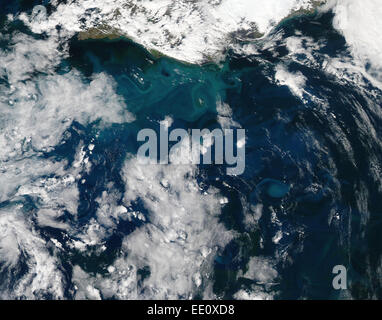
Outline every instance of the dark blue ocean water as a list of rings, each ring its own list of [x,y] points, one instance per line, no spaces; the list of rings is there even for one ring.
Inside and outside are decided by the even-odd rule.
[[[382,198],[380,183],[370,168],[381,164],[381,92],[370,84],[366,90],[349,81],[343,81],[321,68],[324,57],[349,56],[344,38],[332,28],[332,14],[295,17],[284,22],[273,32],[283,32],[283,37],[268,49],[260,49],[256,55],[242,56],[229,51],[223,64],[190,65],[165,57],[156,58],[140,46],[126,39],[78,41],[74,36],[69,42],[69,56],[57,68],[56,73],[64,74],[75,68],[80,71],[85,81],[91,81],[92,74],[104,72],[116,80],[116,90],[136,118],[133,123],[115,124],[99,133],[96,122],[84,125],[74,121],[63,138],[66,142],[41,156],[48,159],[67,160],[70,167],[80,142],[91,143],[96,136],[94,153],[89,157],[94,167],[85,177],[86,183],[78,183],[80,202],[78,207],[79,229],[94,217],[98,205],[97,200],[110,180],[123,195],[125,188],[121,173],[127,153],[136,153],[139,145],[136,140],[137,132],[143,128],[159,129],[158,122],[169,115],[174,120],[171,128],[210,129],[219,128],[216,106],[220,99],[231,107],[233,120],[247,131],[246,168],[244,175],[233,177],[227,176],[224,166],[200,166],[198,181],[205,189],[212,185],[229,200],[219,218],[227,230],[235,231],[236,236],[216,258],[213,267],[213,291],[218,297],[229,299],[241,289],[250,288],[253,281],[237,275],[245,267],[253,256],[276,257],[278,277],[272,288],[276,299],[335,299],[343,297],[343,293],[332,288],[332,270],[335,265],[344,265],[348,270],[350,296],[357,298],[382,298],[382,289],[380,280],[382,245],[380,234],[382,230]],[[65,297],[71,299],[71,279],[73,265],[78,265],[88,273],[101,273],[117,256],[122,244],[122,239],[142,225],[120,220],[117,230],[106,239],[104,252],[84,255],[66,246],[64,232],[51,228],[35,227],[43,239],[55,238],[65,247],[60,256],[61,268],[67,279]],[[306,64],[304,54],[293,60],[288,53],[284,39],[298,31],[324,46],[312,52],[318,66]],[[287,64],[289,72],[301,72],[306,78],[305,104],[285,86],[280,86],[271,81],[279,63]],[[263,205],[263,212],[257,226],[249,230],[244,221],[245,212],[250,205]],[[0,7],[0,14],[29,10],[40,1],[8,1],[8,5]],[[12,26],[0,32],[31,32],[16,21]],[[146,213],[149,221],[150,214],[139,200],[134,203],[135,209]],[[22,262],[11,283],[16,283],[23,270]],[[279,242],[272,241],[276,231],[281,231],[283,236]],[[10,275],[4,269],[0,269],[0,282]],[[325,109],[312,95],[327,102]],[[344,140],[349,142],[352,155],[345,146]],[[1,49],[7,48],[7,41],[1,41]],[[33,199],[29,199],[30,207],[34,206]]]

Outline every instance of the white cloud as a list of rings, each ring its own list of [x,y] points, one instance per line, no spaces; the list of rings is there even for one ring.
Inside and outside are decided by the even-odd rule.
[[[247,269],[245,273],[241,271],[239,272],[238,277],[242,277],[256,282],[248,288],[240,290],[234,294],[234,298],[238,300],[273,300],[277,292],[273,290],[273,286],[278,276],[278,273],[275,267],[275,263],[273,259],[266,257],[256,256],[251,258],[247,266]]]
[[[30,22],[30,17],[22,14],[21,19],[30,25],[34,32],[39,32],[55,30],[56,25],[62,25],[68,32],[73,33],[102,25],[123,34],[150,49],[155,49],[174,58],[196,63],[205,61],[207,57],[219,58],[226,47],[236,41],[239,36],[234,34],[242,31],[242,37],[256,30],[262,33],[267,33],[293,10],[304,8],[310,8],[312,1],[308,0],[201,0],[194,1],[182,0],[144,0],[140,1],[132,0],[84,0],[80,1],[73,1],[68,4],[59,4],[56,11],[47,18],[42,14]]]
[[[274,263],[269,258],[261,257],[252,257],[248,264],[248,268],[247,272],[242,277],[256,281],[260,283],[271,283],[277,278],[278,274],[274,267]]]
[[[36,149],[45,150],[58,144],[62,137],[63,132],[70,126],[74,119],[84,125],[101,118],[103,124],[131,122],[134,118],[128,111],[122,98],[115,93],[115,83],[111,77],[103,73],[95,74],[90,82],[82,78],[79,72],[74,69],[66,74],[60,75],[54,72],[55,68],[66,54],[65,44],[63,50],[58,50],[60,44],[64,44],[54,34],[46,40],[36,40],[29,36],[23,34],[19,34],[13,37],[11,47],[6,51],[0,51],[0,76],[8,80],[8,86],[0,85],[0,113],[2,124],[0,131],[0,144],[3,148],[0,154],[0,158],[21,150],[13,150],[22,148],[22,143],[26,138]]]
[[[305,91],[304,88],[306,84],[306,77],[300,72],[289,72],[286,67],[282,65],[277,65],[276,70],[275,79],[278,84],[284,86],[282,85],[288,86],[288,87],[292,93],[301,99],[302,99]]]
[[[240,290],[236,293],[234,294],[234,298],[237,300],[253,300],[251,301],[273,300],[274,296],[273,295],[266,292],[261,288],[259,287],[254,286],[249,290]]]
[[[126,161],[123,172],[126,189],[124,200],[126,210],[122,210],[116,205],[110,190],[99,199],[101,206],[98,214],[98,221],[113,228],[112,217],[138,218],[142,213],[130,212],[133,203],[139,198],[147,211],[146,222],[123,240],[122,252],[111,267],[109,275],[92,277],[90,283],[101,292],[104,297],[124,299],[165,299],[190,298],[202,287],[206,298],[212,298],[211,282],[212,264],[216,255],[232,238],[232,233],[226,230],[218,220],[221,208],[219,197],[216,190],[202,191],[196,180],[196,167],[183,165],[141,165],[134,157],[129,157]],[[138,284],[140,278],[136,272],[141,269],[148,269],[150,273],[139,288]],[[84,285],[78,288],[78,295],[82,297],[87,295]]]
[[[22,211],[22,206],[9,206],[0,210],[0,262],[9,274],[8,279],[13,278],[12,270],[16,270],[19,263],[25,258],[28,270],[14,285],[9,281],[0,284],[0,298],[7,299],[23,298],[32,299],[40,297],[45,294],[49,294],[57,299],[63,297],[63,276],[57,265],[57,260],[49,254],[46,242],[36,234],[26,216]]]
[[[35,229],[36,225],[40,227],[52,227],[66,232],[69,236],[75,233],[71,225],[60,220],[66,211],[76,217],[79,198],[78,182],[85,171],[89,172],[91,165],[89,158],[90,148],[80,144],[78,148],[73,166],[68,167],[68,162],[44,158],[43,153],[60,144],[67,130],[74,120],[84,125],[99,120],[98,127],[103,128],[113,123],[121,123],[133,121],[133,117],[127,110],[123,100],[115,91],[115,84],[112,78],[102,73],[96,74],[89,80],[83,78],[79,72],[74,69],[64,74],[56,73],[55,69],[66,55],[66,45],[53,33],[45,40],[38,40],[21,33],[13,35],[7,50],[0,50],[0,77],[4,80],[0,86],[0,202],[9,201],[10,204],[0,210],[0,261],[3,272],[9,272],[9,280],[16,275],[12,274],[25,259],[27,269],[15,285],[8,281],[1,284],[1,295],[5,298],[38,298],[45,294],[51,295],[55,298],[63,298],[63,277],[57,266],[56,246],[43,240]],[[22,205],[18,206],[13,203],[21,203],[26,195],[33,200],[34,208],[26,213]],[[49,244],[53,246],[54,250],[48,250]]]
[[[200,272],[202,278],[206,279],[211,271],[211,264],[219,248],[223,248],[232,237],[231,233],[217,220],[222,206],[216,190],[202,191],[196,181],[196,168],[192,166],[176,165],[153,165],[147,166],[138,164],[136,159],[128,159],[124,169],[124,176],[126,187],[125,200],[127,204],[141,198],[149,214],[149,222],[124,239],[124,248],[128,254],[126,262],[137,268],[150,267],[150,276],[144,282],[145,291],[144,296],[148,298],[187,298],[191,297],[198,281],[195,282],[195,275]]]
[[[353,0],[333,0],[331,5],[335,14],[334,22],[334,27],[342,33],[351,49],[354,58],[358,59],[365,65],[369,63],[372,67],[368,72],[382,82],[382,38],[380,33],[382,26],[382,22],[380,18],[382,15],[382,8],[380,0],[365,0],[361,1]]]

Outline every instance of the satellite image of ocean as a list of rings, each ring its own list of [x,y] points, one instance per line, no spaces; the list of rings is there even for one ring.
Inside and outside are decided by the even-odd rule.
[[[0,0],[0,300],[335,300],[382,299],[382,4],[379,0],[40,0]],[[137,155],[145,140],[137,139],[142,131],[154,133],[167,132],[245,132],[245,137],[225,145],[225,156],[245,151],[245,166],[242,171],[229,174],[233,162],[225,159],[210,163],[187,161],[189,155],[179,143],[167,162],[144,163]],[[153,155],[158,157],[168,151],[159,147]],[[218,143],[218,134],[211,141]]]

